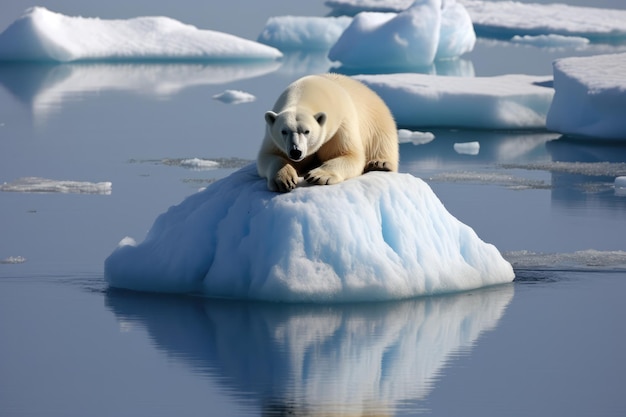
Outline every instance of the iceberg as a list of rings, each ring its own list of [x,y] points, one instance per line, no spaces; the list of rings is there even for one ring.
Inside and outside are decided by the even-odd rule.
[[[437,59],[447,59],[456,58],[472,50],[475,44],[476,38],[469,15],[462,5],[453,1],[449,1],[442,4],[442,0],[418,0],[407,9],[399,13],[364,12],[357,15],[330,50],[328,56],[330,60],[339,62],[346,68],[404,68],[415,69],[429,66]]]
[[[153,292],[198,293],[211,297],[263,300],[285,302],[350,302],[404,299],[418,296],[467,290],[512,281],[514,277],[513,269],[494,246],[483,242],[470,227],[460,222],[449,213],[426,183],[408,174],[374,172],[331,186],[301,186],[286,194],[271,193],[256,172],[256,166],[251,164],[186,199],[158,217],[142,243],[121,245],[105,260],[105,277],[110,287]]]
[[[626,53],[584,57],[576,57],[560,59],[553,63],[555,96],[547,115],[547,128],[568,135],[609,139],[626,140]]]
[[[437,76],[407,73],[402,74],[362,75],[355,77],[377,92],[390,108],[398,125],[405,127],[438,127],[494,129],[528,129],[545,128],[547,114],[555,92],[551,87],[551,77],[520,75],[515,74],[490,77],[469,77]]]
[[[337,17],[320,17],[278,16],[269,18],[262,32],[258,37],[257,41],[277,48],[282,51],[291,50],[329,50],[352,21],[350,17],[343,16]]]
[[[0,34],[0,61],[42,61],[63,62],[97,60],[131,61],[136,60],[176,60],[229,61],[252,60],[275,60],[283,55],[277,49],[249,40],[225,33],[208,30],[202,30],[167,17],[141,17],[124,20],[109,20],[94,18],[72,17],[53,12],[43,7],[32,7]]]

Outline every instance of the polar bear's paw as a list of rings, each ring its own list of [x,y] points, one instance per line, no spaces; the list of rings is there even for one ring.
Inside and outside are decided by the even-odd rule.
[[[334,173],[320,167],[312,170],[307,173],[304,178],[307,182],[311,184],[324,185],[329,185],[339,183],[343,180],[340,176]]]
[[[298,175],[294,167],[287,164],[278,171],[273,179],[268,180],[268,187],[273,191],[284,192],[288,192],[296,188],[298,181]]]
[[[372,171],[385,171],[387,172],[392,171],[390,164],[385,161],[373,160],[367,163],[365,167],[364,172],[365,173]]]

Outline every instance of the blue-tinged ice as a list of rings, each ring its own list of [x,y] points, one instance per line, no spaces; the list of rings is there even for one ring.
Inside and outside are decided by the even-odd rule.
[[[423,295],[459,291],[512,281],[514,274],[511,266],[493,245],[483,242],[470,227],[460,222],[447,211],[426,183],[408,174],[386,173],[371,173],[331,186],[302,186],[289,193],[281,194],[268,191],[265,181],[259,177],[253,164],[215,183],[159,216],[143,243],[120,245],[105,262],[105,276],[110,286],[143,291],[186,293],[198,292],[207,296],[292,302],[346,302],[403,299]]]
[[[72,17],[50,11],[42,7],[32,7],[0,34],[0,60],[39,61],[63,62],[97,60],[217,60],[221,61],[256,60],[272,60],[280,58],[282,54],[277,49],[249,40],[221,32],[200,29],[167,17],[141,17],[124,20],[108,20],[96,18]]]
[[[547,116],[547,129],[574,136],[588,137],[619,140],[626,140],[626,53],[584,57],[574,57],[557,60],[553,66],[555,95]]]
[[[284,16],[278,16],[269,18],[262,32],[259,36],[257,41],[277,48],[282,51],[295,50],[329,50],[353,19],[347,16],[333,17]]]
[[[475,44],[476,38],[470,17],[462,5],[453,1],[431,0],[417,0],[406,10],[396,13],[363,12],[355,16],[353,20],[330,50],[328,56],[330,60],[340,62],[342,66],[349,68],[395,68],[416,69],[430,66],[436,59],[445,59],[456,58],[472,50]]]

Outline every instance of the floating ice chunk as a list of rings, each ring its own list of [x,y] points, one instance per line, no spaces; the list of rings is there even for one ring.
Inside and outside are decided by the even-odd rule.
[[[429,126],[482,128],[487,129],[516,129],[545,128],[546,115],[552,101],[554,90],[545,86],[551,84],[551,78],[525,75],[508,75],[492,77],[444,77],[409,73],[405,74],[362,75],[354,77],[363,82],[379,94],[390,108],[398,125],[406,127],[425,127]]]
[[[595,41],[626,40],[626,10],[615,10],[603,8],[598,8],[571,6],[563,4],[547,4],[529,3],[514,1],[503,1],[461,0],[469,13],[475,29],[479,36],[489,36],[499,38],[508,39],[516,35],[534,35],[553,34],[569,36],[581,36]]]
[[[584,57],[576,57],[557,60],[553,66],[555,95],[547,116],[547,128],[565,134],[608,139],[626,140],[626,53]]]
[[[0,264],[20,264],[26,262],[26,258],[25,258],[21,256],[10,256],[6,258],[1,260],[0,259]]]
[[[27,10],[24,15],[11,24],[0,36],[0,60],[55,61],[62,62],[90,60],[273,60],[281,57],[281,53],[277,49],[249,40],[225,33],[208,30],[202,30],[167,17],[141,17],[124,20],[107,20],[95,18],[72,17],[50,11],[42,7],[34,7]]]
[[[101,194],[109,195],[112,191],[112,182],[101,182],[97,183],[77,181],[73,181],[55,180],[37,177],[23,177],[13,182],[0,184],[0,191],[33,193],[37,192],[46,193],[68,193]]]
[[[184,159],[180,161],[180,166],[186,168],[190,168],[196,170],[205,170],[218,168],[220,166],[219,162],[211,160],[196,158],[191,158],[189,159]]]
[[[333,186],[301,187],[285,195],[269,192],[265,181],[259,177],[253,164],[215,183],[159,216],[144,241],[135,247],[127,246],[116,249],[105,262],[105,278],[112,287],[161,292],[201,292],[207,296],[257,299],[292,302],[344,302],[401,299],[421,295],[458,291],[511,281],[514,276],[512,269],[494,246],[481,241],[472,229],[455,218],[447,211],[426,183],[408,174],[386,173],[369,173]]]
[[[255,96],[249,93],[243,91],[237,90],[226,90],[219,94],[214,95],[213,98],[222,102],[229,104],[238,104],[251,102],[257,99]]]
[[[615,194],[619,196],[626,196],[626,176],[620,176],[615,179],[614,184],[615,190]]]
[[[552,34],[547,35],[538,35],[534,36],[528,35],[521,36],[517,35],[511,38],[511,42],[521,44],[544,48],[579,48],[588,45],[590,41],[586,38],[578,36],[567,36]]]
[[[358,14],[330,50],[328,56],[330,60],[340,62],[344,67],[361,68],[418,68],[430,66],[436,58],[445,59],[457,57],[472,50],[476,40],[471,21],[463,6],[454,2],[442,6],[441,0],[418,0],[407,9],[399,13],[386,13],[366,12]]]
[[[406,129],[398,129],[398,137],[399,143],[412,143],[415,145],[421,145],[429,143],[435,139],[435,135],[430,132],[413,131]]]
[[[287,16],[269,17],[264,29],[257,39],[260,42],[274,47],[283,51],[290,50],[328,50],[337,40],[352,21],[350,17],[343,16],[339,17],[309,17]]]
[[[479,155],[480,146],[479,142],[475,141],[471,141],[473,142],[454,143],[453,148],[458,154],[473,155]]]
[[[134,238],[126,236],[128,237],[124,237],[118,244],[118,247],[129,246],[138,246]]]

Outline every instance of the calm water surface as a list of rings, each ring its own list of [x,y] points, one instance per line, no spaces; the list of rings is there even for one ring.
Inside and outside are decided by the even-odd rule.
[[[255,158],[264,127],[263,112],[272,106],[277,93],[296,77],[330,68],[323,56],[293,55],[282,64],[233,65],[155,64],[0,65],[0,183],[31,176],[65,180],[113,183],[110,195],[0,192],[0,261],[23,256],[24,263],[0,263],[0,416],[200,416],[351,415],[622,416],[626,414],[626,332],[622,323],[626,308],[621,296],[626,290],[626,270],[599,263],[577,262],[563,266],[519,267],[515,283],[456,295],[389,303],[340,306],[292,306],[148,295],[107,290],[103,280],[103,262],[123,236],[142,240],[156,216],[204,186]],[[626,147],[620,144],[572,141],[547,132],[456,131],[432,129],[437,139],[426,145],[401,144],[401,170],[426,179],[451,212],[507,255],[518,251],[569,253],[590,249],[604,252],[626,249],[626,197],[617,195],[612,186],[615,175],[625,175]],[[242,18],[238,1],[222,5],[222,19],[211,5],[151,2],[91,4],[59,0],[45,5],[63,13],[107,17],[163,14],[198,25],[255,39],[268,16],[284,14],[324,15],[323,2],[268,2],[263,9]],[[482,41],[465,59],[477,76],[509,73],[550,74],[553,58],[625,49],[618,46],[570,50],[547,50]],[[252,103],[229,105],[210,98],[227,89],[245,90],[258,98]],[[223,168],[202,171],[185,168],[179,161],[195,157],[221,160]],[[27,5],[11,0],[0,7],[0,31]],[[480,141],[479,155],[462,155],[453,151],[453,142]],[[620,7],[605,1],[600,6]]]

